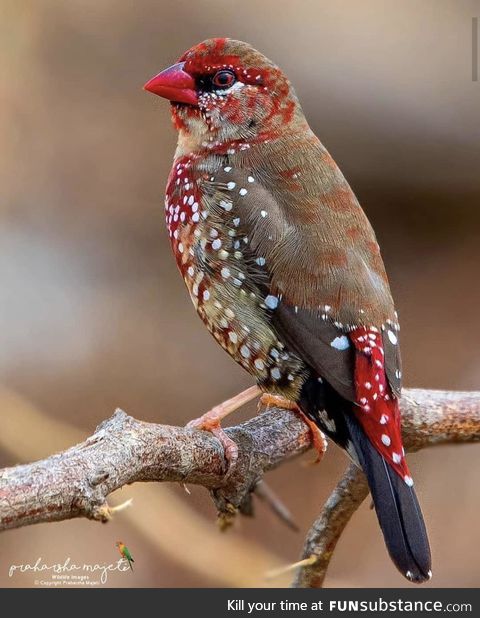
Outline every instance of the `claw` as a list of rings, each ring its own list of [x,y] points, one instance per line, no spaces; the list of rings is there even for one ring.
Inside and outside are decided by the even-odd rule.
[[[220,441],[224,450],[224,455],[227,462],[227,470],[225,476],[225,478],[229,477],[235,468],[238,458],[238,447],[235,441],[228,436],[219,423],[217,424],[219,425],[210,429],[211,433]]]
[[[264,393],[259,400],[258,407],[265,406],[268,408],[272,406],[294,411],[300,415],[303,421],[307,424],[310,429],[312,437],[312,443],[314,448],[317,452],[317,458],[311,463],[316,464],[321,461],[326,451],[328,443],[325,435],[315,423],[305,415],[296,403],[280,396]]]
[[[220,422],[214,408],[212,410],[201,417],[190,421],[186,426],[187,428],[208,431],[217,438],[223,447],[225,459],[227,463],[225,478],[229,477],[235,467],[238,457],[238,447],[234,440],[230,438],[221,426]]]
[[[229,477],[233,471],[238,458],[238,446],[226,433],[221,426],[221,420],[232,412],[241,407],[256,397],[260,394],[259,388],[255,386],[248,389],[228,400],[216,406],[202,416],[187,423],[186,427],[190,429],[198,429],[207,431],[211,433],[219,440],[223,447],[225,458],[227,462],[227,468],[225,478]]]

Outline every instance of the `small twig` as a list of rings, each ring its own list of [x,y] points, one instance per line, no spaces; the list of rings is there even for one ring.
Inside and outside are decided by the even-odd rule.
[[[286,506],[265,481],[261,480],[257,484],[254,491],[256,496],[262,501],[266,503],[272,511],[284,523],[290,528],[295,531],[299,531],[299,527],[295,522],[291,513]]]
[[[370,492],[363,472],[353,464],[350,464],[342,479],[337,485],[325,504],[320,515],[315,521],[307,534],[303,549],[302,556],[310,560],[310,563],[300,568],[294,583],[294,587],[301,587],[318,588],[322,587],[330,561],[340,536],[354,513]]]

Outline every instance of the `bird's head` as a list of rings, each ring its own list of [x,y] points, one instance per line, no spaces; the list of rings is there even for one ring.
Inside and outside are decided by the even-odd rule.
[[[247,43],[223,38],[205,40],[184,53],[177,63],[161,72],[145,84],[144,89],[167,99],[171,102],[174,125],[193,147],[215,149],[230,142],[240,142],[244,145],[275,138],[278,131],[296,120],[302,122],[303,116],[295,92],[283,72],[263,55]]]

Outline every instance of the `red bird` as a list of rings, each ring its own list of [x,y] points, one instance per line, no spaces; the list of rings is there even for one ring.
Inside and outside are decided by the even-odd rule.
[[[352,190],[330,155],[309,127],[291,83],[277,66],[246,43],[220,38],[205,41],[187,51],[176,64],[151,79],[144,88],[171,101],[173,121],[179,135],[173,166],[168,180],[165,203],[166,224],[177,263],[199,315],[220,345],[256,379],[260,391],[286,398],[348,453],[366,474],[380,524],[389,553],[400,572],[411,581],[419,583],[431,578],[431,559],[426,531],[402,445],[398,399],[401,388],[399,325],[376,237]],[[235,446],[220,427],[220,419],[259,390],[253,387],[193,424],[213,431],[226,446],[226,456],[235,457]]]

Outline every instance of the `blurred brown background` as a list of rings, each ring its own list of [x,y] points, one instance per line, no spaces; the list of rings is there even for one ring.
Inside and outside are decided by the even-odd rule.
[[[196,316],[174,264],[164,228],[163,192],[176,141],[166,103],[141,91],[143,83],[194,44],[210,36],[228,36],[249,41],[283,67],[293,81],[310,122],[347,176],[377,230],[402,322],[406,385],[451,389],[480,388],[479,314],[480,84],[471,78],[471,19],[480,15],[480,2],[457,0],[307,1],[249,0],[158,1],[148,0],[0,0],[0,8],[0,348],[0,466],[44,456],[87,435],[118,406],[141,419],[181,424],[251,384],[249,378],[219,349]],[[111,586],[172,586],[285,585],[289,579],[265,580],[267,569],[298,559],[304,534],[346,464],[344,456],[333,446],[322,464],[312,469],[293,462],[270,475],[270,482],[294,512],[302,533],[290,533],[259,504],[255,519],[239,521],[236,529],[222,537],[214,525],[214,511],[205,491],[193,487],[190,497],[178,486],[133,486],[119,492],[117,502],[133,496],[133,505],[106,527],[83,520],[36,526],[5,533],[0,537],[0,586],[32,586],[34,575],[7,576],[9,565],[33,562],[40,556],[47,562],[115,562],[115,540],[125,540],[136,560],[134,573],[110,575]],[[478,586],[480,582],[479,474],[480,449],[474,445],[425,451],[410,458],[433,544],[434,576],[430,586]],[[387,557],[374,515],[364,505],[348,527],[333,561],[328,584],[340,586],[407,586]]]

